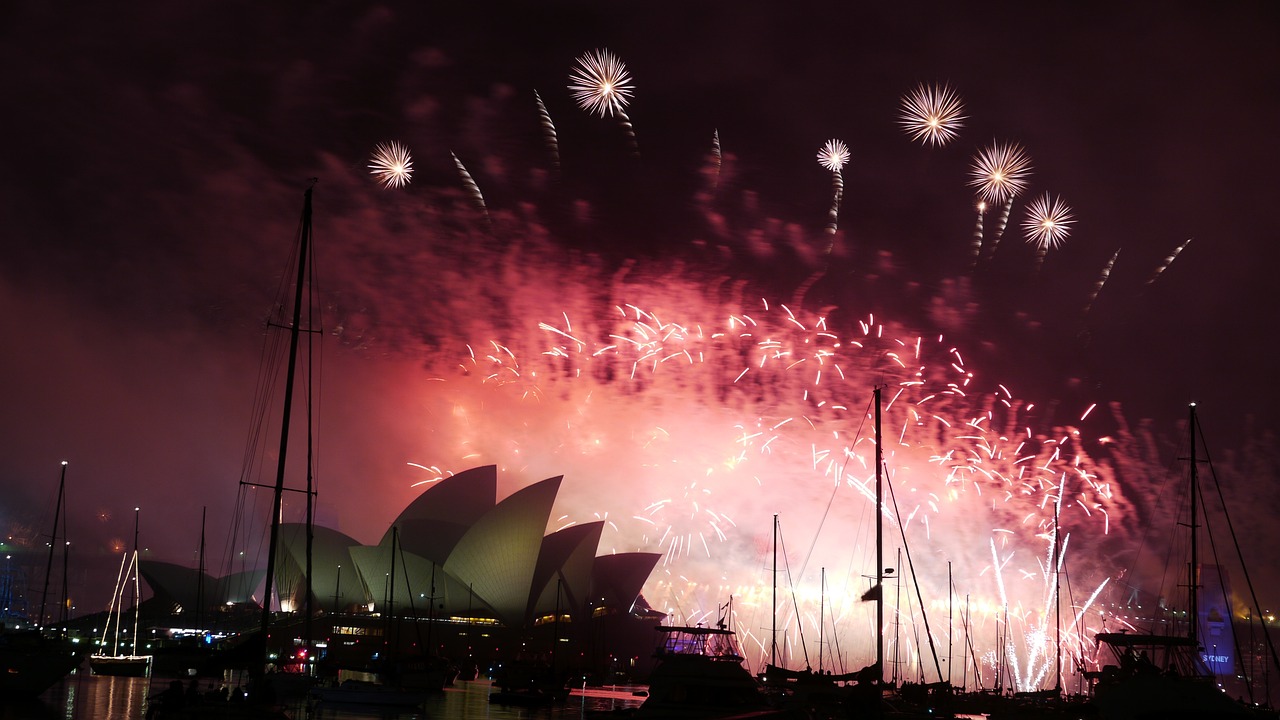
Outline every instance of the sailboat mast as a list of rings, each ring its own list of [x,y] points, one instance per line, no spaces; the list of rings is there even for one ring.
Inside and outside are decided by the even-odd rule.
[[[953,663],[953,610],[954,590],[952,570],[952,563],[948,560],[948,651],[947,656],[948,668],[946,681],[949,688],[951,682],[951,671]]]
[[[306,654],[306,662],[310,663],[313,640],[313,620],[314,610],[312,602],[312,589],[314,528],[313,481],[312,469],[313,465],[313,442],[312,429],[314,424],[311,415],[312,402],[308,402],[306,477],[306,516],[305,531],[306,535],[304,589],[305,618],[304,623],[304,646]],[[308,364],[308,398],[312,386],[310,374],[313,363]],[[311,352],[309,339],[309,358]]]
[[[267,640],[270,621],[270,601],[273,587],[285,475],[290,424],[290,418],[294,388],[300,331],[301,315],[311,228],[312,204],[312,188],[308,187],[304,194],[304,205],[299,234],[298,266],[290,340],[289,358],[287,368],[280,444],[276,482],[273,493],[270,536],[260,629],[263,640],[263,653],[262,662],[256,669],[257,674],[265,672],[269,653]]]
[[[875,445],[876,509],[876,586],[877,590],[876,605],[877,648],[876,653],[877,683],[883,683],[884,623],[884,597],[883,586],[884,572],[883,549],[883,455],[881,425],[881,388],[875,387],[874,392],[875,410],[874,423]]]
[[[202,519],[198,559],[197,589],[196,608],[196,630],[203,630],[204,595],[205,591],[204,584],[204,577],[205,567],[204,563],[205,551],[205,534],[207,507],[202,507]]]
[[[58,637],[65,637],[67,629],[66,625],[70,618],[70,602],[68,578],[69,574],[69,542],[67,530],[67,513],[64,508],[62,515],[63,560],[62,567],[62,590],[60,618],[61,624]]]
[[[393,632],[398,629],[394,613],[394,600],[395,594],[394,590],[396,571],[396,557],[398,545],[398,526],[393,526],[392,531],[391,560],[387,606],[388,622],[388,629],[387,636],[389,643]],[[394,644],[389,646],[388,651],[390,656],[394,657],[399,641],[398,632],[394,639]]]
[[[824,615],[825,611],[825,566],[820,569],[820,605],[819,620],[820,630],[818,647],[819,663],[819,675],[824,670],[823,657],[825,634],[825,619]]]
[[[777,573],[778,525],[778,516],[775,512],[773,519],[773,558],[772,581],[772,619],[770,664],[777,668]]]
[[[139,624],[138,591],[139,587],[138,578],[139,524],[140,508],[135,506],[135,528],[132,565],[133,577],[133,586],[131,594],[131,604],[134,616],[134,629],[132,637],[131,655],[137,655],[138,632]]]
[[[61,471],[58,495],[55,507],[55,515],[51,533],[49,547],[50,547],[42,596],[39,626],[43,629],[45,618],[49,583],[52,570],[52,565],[56,543],[58,526],[64,501],[65,480],[67,461],[63,461]]]
[[[1055,692],[1061,693],[1062,688],[1061,677],[1061,662],[1062,658],[1061,647],[1061,615],[1060,602],[1061,598],[1060,583],[1061,570],[1060,566],[1061,560],[1061,537],[1059,527],[1059,505],[1062,491],[1060,487],[1059,492],[1059,501],[1054,504],[1054,572],[1055,608],[1055,632],[1056,636],[1055,649]]]
[[[1190,473],[1190,564],[1188,570],[1189,616],[1188,636],[1194,648],[1198,648],[1198,587],[1197,580],[1198,558],[1197,535],[1197,510],[1198,474],[1196,448],[1196,432],[1197,428],[1196,403],[1189,404]]]

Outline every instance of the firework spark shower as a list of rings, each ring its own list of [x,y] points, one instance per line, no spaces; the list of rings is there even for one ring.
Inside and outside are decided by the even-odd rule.
[[[946,604],[946,563],[954,564],[957,594],[971,596],[987,650],[1008,603],[1022,684],[1042,673],[1052,509],[1059,503],[1075,609],[1108,602],[1153,510],[1182,409],[1191,398],[1232,426],[1222,431],[1238,499],[1259,510],[1242,531],[1270,538],[1276,497],[1272,431],[1280,419],[1273,373],[1275,319],[1240,309],[1269,306],[1278,242],[1265,212],[1280,152],[1272,135],[1238,131],[1274,114],[1277,44],[1271,7],[1115,9],[1115,24],[1030,6],[980,16],[950,5],[925,14],[878,6],[832,43],[829,6],[762,10],[745,5],[692,7],[679,25],[652,9],[454,6],[390,3],[368,8],[148,8],[135,23],[99,7],[63,19],[35,3],[13,9],[0,86],[12,98],[0,165],[4,361],[6,521],[18,536],[36,538],[59,460],[71,460],[71,527],[86,559],[108,550],[133,506],[158,519],[143,539],[159,559],[189,563],[200,505],[228,524],[271,290],[280,284],[304,182],[315,176],[317,271],[324,299],[320,520],[368,541],[439,472],[497,462],[503,495],[548,476],[566,476],[553,527],[605,517],[607,548],[665,553],[645,597],[679,618],[699,619],[733,594],[748,647],[759,652],[767,617],[769,519],[779,512],[809,647],[823,567],[847,664],[865,664],[869,527],[869,391],[886,386],[888,471],[928,602]],[[1009,143],[1011,137],[1038,168],[1019,191],[1071,200],[1071,237],[1037,273],[1034,245],[997,242],[1013,203],[989,196],[974,223],[974,191],[1006,192],[971,166]],[[853,154],[839,228],[859,241],[833,246],[821,222],[834,182],[813,167],[814,146],[838,135]],[[962,133],[944,143],[904,131],[904,97],[945,108],[946,88],[964,97]],[[412,172],[370,175],[370,150],[389,137],[412,152]],[[611,72],[613,94],[593,107],[567,85],[595,88]],[[646,136],[644,163],[635,161],[633,118]],[[800,643],[794,617],[783,618],[793,659]],[[643,82],[642,101],[631,101],[631,68]]]

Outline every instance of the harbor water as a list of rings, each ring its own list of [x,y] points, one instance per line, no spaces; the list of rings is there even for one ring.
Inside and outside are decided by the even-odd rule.
[[[417,708],[391,708],[321,703],[308,700],[280,698],[288,714],[295,720],[416,720],[420,719],[465,720],[582,720],[598,713],[637,707],[644,699],[633,692],[643,688],[621,687],[575,689],[567,702],[553,707],[535,708],[502,705],[488,702],[492,684],[484,679],[471,682],[459,682]],[[155,677],[136,678],[99,676],[83,671],[70,676],[34,700],[0,703],[0,720],[141,720],[145,718],[150,700],[168,687],[172,679]],[[201,679],[201,691],[217,687],[216,680]]]

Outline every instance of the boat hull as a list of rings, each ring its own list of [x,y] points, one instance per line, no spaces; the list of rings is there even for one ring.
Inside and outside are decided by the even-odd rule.
[[[131,677],[142,677],[150,674],[152,663],[152,656],[105,656],[96,655],[90,656],[89,665],[95,675]]]
[[[80,666],[84,655],[71,652],[59,643],[45,642],[36,642],[25,644],[11,644],[7,642],[0,646],[0,698],[34,698],[54,685]]]

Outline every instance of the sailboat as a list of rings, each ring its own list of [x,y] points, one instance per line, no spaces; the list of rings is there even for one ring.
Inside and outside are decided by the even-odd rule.
[[[816,671],[808,665],[807,650],[805,655],[806,667],[802,670],[794,670],[778,664],[777,656],[777,563],[780,531],[778,514],[773,515],[773,574],[772,592],[774,613],[771,631],[770,658],[759,675],[761,682],[776,704],[792,713],[809,717],[843,714],[842,706],[852,687],[847,685],[870,676],[856,672],[835,674],[823,670],[823,651],[824,609],[819,609],[819,666]],[[824,568],[820,601],[825,605],[825,572]]]
[[[122,556],[120,570],[100,645],[99,652],[90,656],[89,663],[93,672],[98,675],[128,676],[137,677],[150,675],[153,658],[150,654],[137,654],[139,622],[138,601],[139,594],[138,567],[138,520],[140,509],[135,507],[135,522],[134,545],[131,553],[126,553]],[[131,607],[133,618],[133,629],[129,641],[129,653],[122,652],[120,638],[125,610],[123,606],[124,596],[126,588],[131,589]],[[109,636],[111,653],[106,654]]]
[[[395,630],[398,624],[394,609],[396,580],[396,560],[399,549],[399,526],[392,528],[391,545],[391,565],[388,577],[387,622],[384,633],[387,656],[384,663],[383,682],[375,682],[351,679],[332,687],[314,687],[311,691],[311,696],[324,702],[390,706],[417,706],[423,704],[433,693],[443,689],[444,673],[426,673],[427,668],[418,664],[407,665],[400,662],[399,645],[400,639]],[[421,685],[414,680],[423,681],[426,675],[438,676],[435,681],[427,680]]]
[[[1198,603],[1201,584],[1197,533],[1200,523],[1197,506],[1200,494],[1197,451],[1199,429],[1195,404],[1189,405],[1189,499],[1190,561],[1187,566],[1186,587],[1188,594],[1187,622],[1184,633],[1163,635],[1152,633],[1102,632],[1095,635],[1098,643],[1110,649],[1118,663],[1085,674],[1093,685],[1092,702],[1105,720],[1127,720],[1144,717],[1277,718],[1276,712],[1239,702],[1221,690],[1207,662],[1199,633],[1200,621]],[[1267,641],[1273,660],[1276,653],[1268,635]]]
[[[36,628],[17,630],[9,628],[6,623],[0,623],[0,698],[29,698],[37,696],[68,675],[80,665],[85,654],[67,642],[60,631],[59,637],[48,637],[44,632],[46,606],[55,550],[58,545],[58,528],[60,518],[62,523],[63,555],[63,592],[61,622],[65,630],[67,607],[67,558],[65,488],[67,462],[63,461],[58,496],[56,506],[39,621]],[[10,608],[12,585],[12,577],[4,577],[4,608]]]
[[[191,625],[195,632],[158,642],[152,653],[153,657],[152,673],[164,677],[180,677],[215,676],[222,673],[222,649],[214,646],[206,635],[205,538],[207,508],[203,508],[197,556],[197,566],[194,581],[194,612]]]

